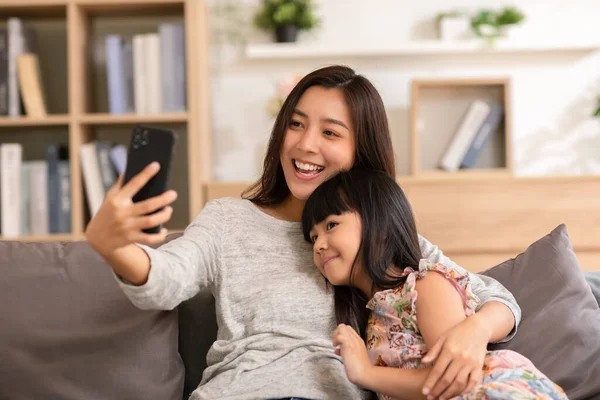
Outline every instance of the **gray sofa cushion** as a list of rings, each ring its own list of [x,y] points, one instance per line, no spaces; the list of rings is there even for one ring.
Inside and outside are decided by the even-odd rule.
[[[492,346],[493,349],[510,349],[525,355],[544,373],[563,388],[571,399],[600,399],[600,310],[580,267],[564,225],[560,225],[549,234],[538,240],[518,256],[484,272],[504,284],[514,295],[522,310],[522,320],[516,336],[509,342]]]
[[[183,364],[178,352],[178,323],[177,312],[142,311],[134,307],[119,288],[107,265],[85,242],[63,243],[40,243],[0,242],[0,399],[121,399],[161,399],[181,400],[183,391],[184,373]]]

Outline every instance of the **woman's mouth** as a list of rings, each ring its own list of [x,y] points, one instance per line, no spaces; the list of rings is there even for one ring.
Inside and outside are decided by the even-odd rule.
[[[312,179],[320,174],[324,169],[322,166],[294,159],[293,163],[296,175],[302,179]]]

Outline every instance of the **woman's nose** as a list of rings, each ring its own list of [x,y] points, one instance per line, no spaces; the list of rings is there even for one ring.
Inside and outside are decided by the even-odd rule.
[[[307,129],[303,134],[300,140],[297,145],[298,148],[305,152],[310,153],[317,153],[317,145],[318,137],[316,129]]]

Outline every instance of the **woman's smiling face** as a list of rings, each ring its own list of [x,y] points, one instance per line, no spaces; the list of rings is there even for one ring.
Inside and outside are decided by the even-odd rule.
[[[329,89],[319,86],[312,86],[303,93],[294,110],[286,132],[280,156],[280,160],[288,187],[295,198],[305,201],[318,185],[334,174],[342,170],[351,168],[354,162],[355,148],[355,133],[352,125],[350,112],[343,94],[339,89]]]

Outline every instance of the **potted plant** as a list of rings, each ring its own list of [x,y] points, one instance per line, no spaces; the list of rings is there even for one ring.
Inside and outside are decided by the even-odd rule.
[[[521,23],[525,18],[524,14],[521,11],[514,7],[506,7],[501,10],[497,11],[486,9],[479,12],[471,21],[471,25],[475,34],[480,37],[486,38],[492,41],[499,36],[508,35],[508,29]]]
[[[257,12],[254,18],[255,25],[263,29],[274,30],[277,42],[295,42],[297,37],[298,30],[310,30],[320,22],[314,13],[315,6],[311,0],[264,0],[262,6]]]

